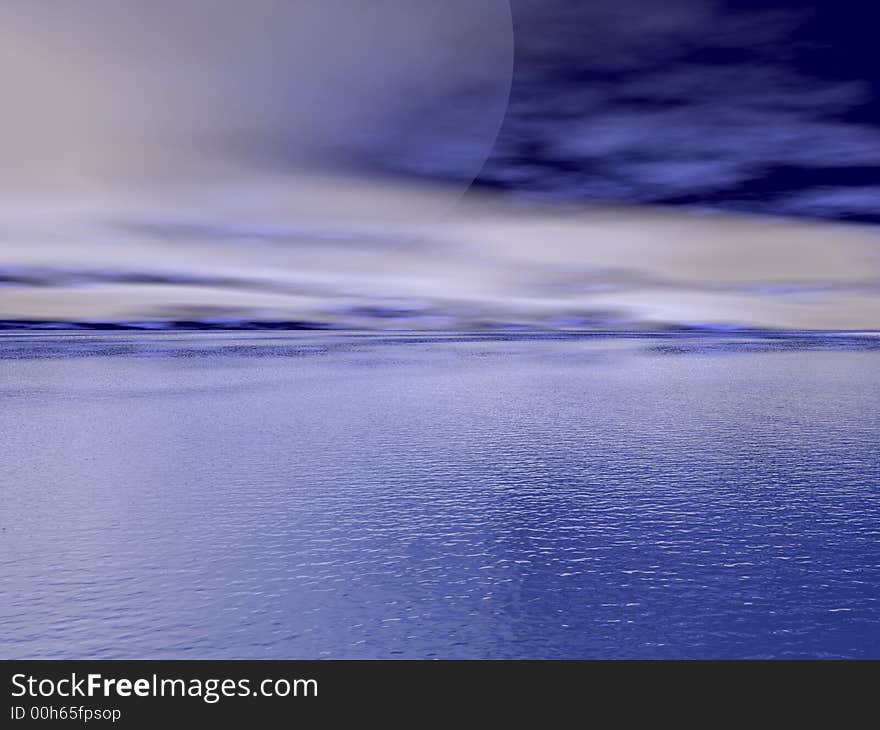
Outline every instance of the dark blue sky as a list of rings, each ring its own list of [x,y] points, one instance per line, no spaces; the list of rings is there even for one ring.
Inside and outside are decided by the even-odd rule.
[[[513,0],[517,50],[516,70],[509,112],[497,146],[476,184],[565,199],[662,203],[777,214],[880,222],[880,54],[876,46],[877,17],[868,3],[682,0]]]

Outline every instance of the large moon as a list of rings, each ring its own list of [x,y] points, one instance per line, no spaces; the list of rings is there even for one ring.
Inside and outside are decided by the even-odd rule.
[[[90,207],[123,197],[136,207],[197,192],[245,190],[248,180],[271,180],[275,195],[289,178],[292,191],[302,186],[304,176],[357,176],[361,179],[400,174],[445,180],[443,194],[432,194],[431,210],[439,210],[461,195],[479,172],[493,146],[505,112],[512,77],[513,31],[508,0],[91,0],[5,0],[0,7],[0,86],[4,107],[0,128],[0,190],[8,202],[89,200]]]

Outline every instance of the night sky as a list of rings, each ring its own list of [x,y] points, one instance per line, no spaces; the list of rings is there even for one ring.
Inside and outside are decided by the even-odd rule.
[[[711,209],[880,222],[880,67],[876,42],[877,20],[868,3],[679,0],[513,0],[516,40],[516,67],[509,111],[495,150],[476,183],[553,199],[672,204]]]

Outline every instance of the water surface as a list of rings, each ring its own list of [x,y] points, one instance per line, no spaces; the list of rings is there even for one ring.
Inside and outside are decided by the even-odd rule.
[[[880,340],[871,334],[709,336],[449,335],[80,333],[7,334],[0,337],[0,654],[5,658],[608,658],[880,657]]]

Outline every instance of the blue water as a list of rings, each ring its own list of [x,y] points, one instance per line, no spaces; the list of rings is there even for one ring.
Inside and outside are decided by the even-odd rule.
[[[0,656],[7,658],[658,658],[880,657],[880,339],[874,336],[488,336],[297,334],[30,334],[0,336]]]

